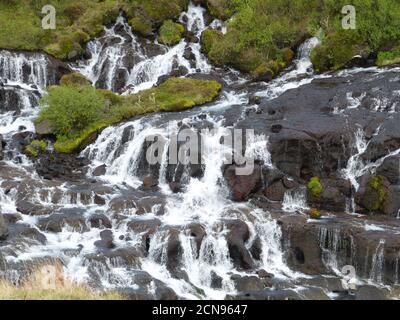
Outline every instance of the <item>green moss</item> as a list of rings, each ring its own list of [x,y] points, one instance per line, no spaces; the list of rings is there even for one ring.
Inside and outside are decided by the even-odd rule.
[[[176,23],[175,23],[171,20],[166,20],[161,27],[159,31],[159,35],[158,39],[160,43],[168,45],[173,45],[177,44],[181,40],[184,29],[183,25]]]
[[[34,157],[38,157],[40,153],[45,151],[47,147],[47,142],[43,140],[33,140],[25,149],[25,153],[29,156]]]
[[[73,72],[69,74],[63,76],[60,81],[60,85],[67,86],[86,86],[91,85],[91,84],[90,80],[89,80],[80,73],[78,72]]]
[[[377,65],[380,66],[385,66],[397,64],[400,64],[400,49],[396,49],[393,51],[389,51],[379,52],[377,61]]]
[[[131,1],[127,0],[122,3],[122,7],[129,17],[129,22],[133,29],[135,31],[144,36],[152,35],[154,30],[158,29],[162,25],[164,21],[178,18],[181,12],[187,9],[189,1],[187,0],[133,0]]]
[[[54,0],[28,0],[8,1],[0,1],[0,48],[9,49],[34,50],[41,50],[60,59],[74,59],[82,53],[83,44],[103,31],[104,26],[115,21],[121,8],[126,12],[128,20],[135,30],[143,35],[147,36],[159,27],[166,19],[175,19],[188,6],[188,0],[101,0],[89,0],[85,1],[75,0],[66,1]],[[44,15],[41,12],[43,6],[49,4],[56,8],[56,30],[44,30],[40,24]]]
[[[318,210],[314,208],[313,208],[309,211],[309,215],[311,219],[320,219],[322,216],[321,212]]]
[[[318,177],[312,177],[309,182],[307,186],[308,191],[311,195],[312,197],[319,198],[320,196],[323,192],[323,187]]]
[[[207,0],[207,6],[210,13],[212,15],[222,20],[226,20],[232,16],[234,12],[234,6],[232,2],[232,0]]]
[[[151,35],[153,31],[152,26],[152,24],[144,19],[139,17],[135,17],[131,19],[130,18],[129,22],[134,32],[136,32],[145,37]]]
[[[118,14],[118,4],[114,1],[108,0],[99,2],[95,0],[82,1],[74,0],[69,1],[47,0],[37,0],[33,1],[27,0],[16,1],[14,5],[0,1],[0,48],[11,49],[38,50],[42,50],[60,59],[66,59],[71,56],[74,57],[82,52],[81,45],[103,30],[103,24],[111,18],[115,19]],[[43,30],[41,22],[44,15],[41,12],[42,7],[47,4],[53,5],[56,10],[56,30]]]
[[[354,55],[360,55],[367,56],[372,52],[377,53],[383,49],[388,47],[392,47],[399,44],[400,40],[400,3],[395,0],[384,0],[380,1],[370,0],[339,0],[335,2],[327,2],[320,8],[320,12],[315,16],[319,17],[314,23],[324,31],[321,45],[316,48],[312,54],[312,61],[317,71],[320,72],[342,68]],[[356,29],[344,30],[341,25],[342,16],[341,9],[344,5],[353,5],[356,9]],[[396,61],[390,61],[382,58],[377,64],[381,66],[384,60],[389,64]],[[323,18],[325,15],[325,23]]]
[[[70,153],[76,150],[89,138],[94,134],[109,126],[138,115],[153,112],[161,112],[180,111],[213,101],[219,94],[221,86],[218,82],[185,78],[171,78],[159,86],[130,96],[119,96],[107,90],[98,90],[88,86],[84,87],[74,86],[54,86],[49,88],[49,94],[42,99],[42,108],[36,121],[37,124],[46,120],[53,124],[57,140],[54,147],[57,152]]]
[[[354,37],[346,36],[342,36],[342,31],[329,37],[320,45],[312,52],[311,58],[314,68],[317,72],[322,72],[330,70],[336,70],[342,68],[352,57],[360,52],[355,44],[358,42]]]
[[[383,182],[384,178],[381,176],[374,176],[369,180],[364,203],[367,210],[372,212],[382,210],[385,201],[388,195],[388,191]]]

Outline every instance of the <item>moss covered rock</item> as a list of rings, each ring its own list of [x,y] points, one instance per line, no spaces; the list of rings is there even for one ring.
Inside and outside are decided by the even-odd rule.
[[[60,1],[56,0],[40,1],[23,0],[19,1],[0,1],[0,48],[9,49],[32,50],[41,50],[60,59],[73,60],[82,55],[84,44],[92,38],[99,35],[104,29],[104,25],[107,25],[115,21],[121,8],[125,12],[128,20],[134,30],[144,36],[149,36],[162,25],[165,20],[178,18],[181,12],[187,8],[189,0],[123,0],[119,1],[109,0],[100,1],[96,0],[78,1],[80,0]],[[41,21],[44,16],[41,11],[43,6],[48,4],[54,6],[56,10],[56,30],[43,30]]]
[[[225,20],[229,19],[233,14],[234,12],[234,6],[231,0],[207,0],[207,7],[211,15],[212,15],[218,18],[218,19]]]
[[[158,41],[163,44],[170,45],[174,45],[178,43],[179,43],[185,30],[182,24],[176,23],[171,20],[166,20],[163,24],[159,30],[159,34]]]
[[[28,156],[33,157],[35,158],[39,156],[39,154],[45,151],[47,147],[47,142],[43,140],[34,140],[25,148],[25,152]]]
[[[80,73],[78,72],[72,72],[72,73],[64,75],[61,79],[60,81],[60,85],[67,86],[89,86],[91,85],[91,81],[89,80]]]
[[[322,216],[321,212],[318,210],[314,208],[309,211],[309,215],[311,219],[320,219]]]
[[[324,189],[320,180],[318,177],[312,177],[309,182],[307,186],[308,194],[313,198],[319,198],[323,192],[324,190]]]
[[[367,210],[367,212],[374,213],[384,213],[386,201],[389,199],[390,185],[389,181],[385,177],[377,175],[379,176],[366,177],[363,179],[362,184],[356,196],[355,202]]]

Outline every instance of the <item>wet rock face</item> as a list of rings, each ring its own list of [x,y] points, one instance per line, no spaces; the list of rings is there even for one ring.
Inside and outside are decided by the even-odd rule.
[[[390,184],[390,181],[386,177],[377,175],[376,176],[366,175],[362,177],[360,187],[355,197],[355,201],[366,214],[380,213],[391,216],[397,216],[400,209],[399,191],[399,186]]]
[[[80,158],[73,154],[69,155],[65,154],[47,153],[41,155],[37,162],[35,163],[36,169],[39,175],[46,179],[50,180],[54,180],[61,179],[68,181],[75,181],[80,180],[85,177],[88,169],[87,166],[89,163],[88,159]]]
[[[225,169],[224,173],[224,177],[231,191],[231,196],[234,201],[244,201],[251,194],[258,191],[262,185],[262,171],[260,165],[255,165],[254,169],[251,174],[247,175],[239,175],[237,171],[240,168],[234,165],[230,165]]]
[[[85,219],[82,212],[75,212],[74,210],[70,210],[64,209],[64,213],[55,213],[45,218],[40,218],[38,224],[39,228],[44,231],[48,231],[57,233],[62,231],[63,228],[67,226],[74,230],[78,232],[82,232],[88,229],[87,228],[85,223]]]
[[[356,271],[357,277],[392,286],[397,280],[400,272],[396,267],[400,251],[399,240],[396,234],[400,227],[400,222],[394,219],[389,225],[385,217],[371,217],[367,220],[363,217],[357,217],[344,214],[328,219],[325,223],[308,223],[303,216],[286,216],[281,218],[284,246],[288,265],[294,269],[309,274],[321,274],[334,273],[333,268],[340,270],[345,266],[353,266]]]
[[[312,207],[320,210],[324,210],[330,212],[345,212],[346,210],[347,199],[351,197],[352,193],[352,188],[351,184],[348,180],[337,178],[339,179],[321,179],[321,183],[323,190],[321,194],[317,196],[313,196],[309,191],[307,195],[308,202]]]

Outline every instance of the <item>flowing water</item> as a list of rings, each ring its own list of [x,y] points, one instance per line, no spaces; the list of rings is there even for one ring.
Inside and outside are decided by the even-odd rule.
[[[71,279],[90,283],[94,286],[109,289],[117,288],[135,290],[145,287],[155,298],[161,282],[176,292],[180,298],[197,299],[205,298],[220,299],[237,291],[233,275],[249,274],[237,268],[230,258],[229,235],[234,228],[248,228],[249,234],[244,246],[249,249],[257,243],[260,253],[258,258],[248,257],[254,265],[250,273],[260,269],[273,273],[277,278],[289,280],[297,276],[286,264],[281,242],[282,232],[276,220],[267,212],[247,203],[237,203],[230,200],[221,169],[232,149],[220,143],[232,128],[224,124],[223,111],[234,105],[247,105],[248,92],[235,90],[233,86],[223,91],[219,100],[209,106],[169,116],[149,115],[105,129],[95,142],[81,153],[91,161],[88,177],[90,181],[94,169],[100,165],[106,165],[105,176],[97,177],[99,189],[108,191],[102,194],[104,201],[99,205],[90,182],[86,184],[62,183],[41,180],[33,171],[31,162],[21,154],[17,155],[6,146],[5,169],[1,171],[0,186],[9,178],[7,171],[13,176],[12,181],[32,182],[24,198],[60,214],[69,209],[81,212],[86,219],[98,214],[110,218],[116,248],[126,254],[115,257],[112,250],[104,252],[104,259],[99,257],[96,243],[100,238],[101,229],[91,227],[87,222],[76,225],[64,225],[59,232],[52,232],[44,227],[41,231],[47,240],[45,244],[36,243],[17,249],[5,259],[11,264],[41,257],[55,257],[62,260],[65,273]],[[186,74],[209,74],[216,70],[203,55],[199,43],[189,43],[184,39],[171,48],[136,37],[121,14],[114,26],[105,29],[102,36],[90,42],[87,47],[90,58],[70,65],[92,81],[95,86],[126,93],[135,93],[154,86],[160,78],[178,69],[185,69]],[[48,59],[42,55],[27,55],[0,51],[0,79],[8,79],[4,88],[19,87],[11,90],[18,96],[18,111],[0,112],[0,132],[6,141],[23,128],[34,131],[32,121],[37,113],[38,98],[42,95],[45,87],[53,83],[53,78],[48,75]],[[301,45],[294,67],[269,84],[264,84],[256,95],[273,98],[288,90],[305,84],[320,76],[314,76],[309,56],[311,51],[319,42],[315,37]],[[209,126],[198,135],[201,142],[201,175],[192,175],[190,166],[183,164],[169,167],[170,147],[184,125],[196,132],[203,122]],[[357,190],[357,180],[365,171],[382,164],[383,158],[373,163],[363,164],[361,158],[367,147],[362,131],[357,131],[355,142],[356,152],[343,172]],[[221,28],[221,22],[215,21],[208,27],[203,17],[204,9],[192,4],[179,20],[198,38],[207,27]],[[260,135],[249,141],[246,152],[262,162],[267,169],[273,167],[269,150],[269,136]],[[304,189],[285,194],[283,210],[289,213],[307,211]],[[155,138],[163,147],[158,155],[160,164],[152,166],[143,164],[145,146]],[[15,192],[6,193],[0,188],[1,212],[16,213],[18,196]],[[143,181],[143,171],[158,176],[160,190],[136,195]],[[246,78],[231,69],[224,74],[227,83],[241,84]],[[132,224],[157,224],[150,237],[144,232],[140,233],[131,229]],[[41,218],[22,215],[22,221],[18,222],[36,229]],[[179,179],[182,188],[176,194],[170,190],[169,183]],[[180,267],[176,267],[170,256],[172,249],[179,251]],[[370,276],[380,281],[375,266]],[[146,209],[139,212],[140,201],[146,202]],[[382,262],[378,252],[374,266]],[[144,272],[151,279],[143,284]],[[146,247],[145,254],[131,254],[139,251]],[[118,207],[120,199],[125,199],[122,208]],[[193,55],[192,60],[186,57],[189,50]]]

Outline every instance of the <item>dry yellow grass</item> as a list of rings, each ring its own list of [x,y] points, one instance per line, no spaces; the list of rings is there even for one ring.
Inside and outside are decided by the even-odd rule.
[[[62,266],[58,265],[52,265],[50,266],[42,266],[32,273],[30,280],[26,281],[19,285],[15,285],[6,281],[0,281],[0,300],[122,300],[123,296],[115,292],[99,293],[95,292],[83,284],[79,284],[65,279],[62,272]]]

